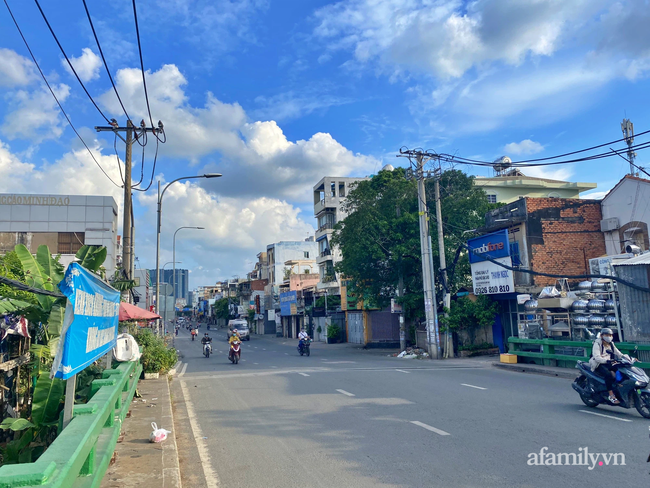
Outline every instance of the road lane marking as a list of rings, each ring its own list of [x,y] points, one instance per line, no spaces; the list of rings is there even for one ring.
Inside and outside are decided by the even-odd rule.
[[[342,394],[350,397],[354,397],[355,395],[351,393],[341,389],[337,389],[336,391]]]
[[[487,390],[487,388],[476,386],[468,384],[461,384],[461,386],[464,386],[473,388],[481,390]]]
[[[411,421],[410,423],[417,425],[423,428],[436,433],[442,436],[446,436],[451,434],[436,428],[424,423],[417,421]]]
[[[266,351],[266,349],[264,348],[261,350]]]
[[[590,411],[584,410],[578,410],[581,412],[598,416],[617,420],[627,422],[632,422],[632,420],[620,418],[619,417],[602,414]]]
[[[408,374],[411,372],[399,369],[396,369],[395,371]]]
[[[254,365],[259,365],[259,363],[254,363]]]
[[[283,353],[286,355],[288,355],[288,353]]]
[[[193,435],[196,443],[207,488],[219,488],[220,483],[217,474],[212,467],[208,447],[201,429],[197,422],[197,418],[186,387],[184,381],[180,381],[180,384],[184,402],[187,410],[188,417]]]
[[[185,363],[183,366],[179,375],[179,377],[181,377],[185,374],[188,364],[189,363]]]
[[[299,375],[307,377],[311,375],[304,373],[298,373]]]
[[[277,369],[279,367],[275,366],[271,366],[271,368],[273,368]]]

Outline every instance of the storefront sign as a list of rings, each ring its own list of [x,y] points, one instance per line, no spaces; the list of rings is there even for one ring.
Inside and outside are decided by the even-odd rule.
[[[71,203],[69,197],[40,196],[26,195],[2,195],[0,198],[0,205],[30,205],[53,206],[67,206]]]
[[[291,291],[289,292],[281,293],[280,296],[281,316],[286,316],[297,315],[297,291]]]
[[[120,292],[109,286],[77,263],[71,263],[66,271],[64,279],[59,285],[61,292],[68,298],[61,337],[50,375],[62,379],[68,379],[111,350],[116,344],[120,303]]]
[[[471,268],[474,292],[475,295],[479,295],[513,293],[514,289],[513,271],[506,269],[491,261],[484,261],[471,264]],[[510,257],[505,257],[494,260],[500,263],[508,266],[512,266],[512,261]]]
[[[503,258],[511,255],[509,243],[508,230],[505,229],[498,232],[487,234],[477,238],[469,240],[467,244],[469,249],[469,259],[470,263],[476,263],[488,260],[488,258],[493,259]]]

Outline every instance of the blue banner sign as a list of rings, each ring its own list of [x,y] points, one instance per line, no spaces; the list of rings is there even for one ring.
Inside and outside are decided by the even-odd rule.
[[[114,289],[77,263],[71,263],[67,269],[64,278],[59,285],[60,290],[68,298],[62,333],[52,370],[55,378],[69,379],[115,347],[117,337],[120,302],[120,292]]]
[[[488,260],[487,257],[491,259],[496,259],[510,256],[510,248],[509,244],[508,229],[504,230],[482,236],[468,241],[469,255],[469,259],[470,263],[476,263]]]
[[[289,292],[281,293],[280,296],[281,316],[289,316],[297,314],[297,291],[291,291]]]

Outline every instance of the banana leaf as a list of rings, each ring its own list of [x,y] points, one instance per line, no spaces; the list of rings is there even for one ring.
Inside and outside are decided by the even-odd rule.
[[[4,464],[18,464],[21,460],[21,456],[24,460],[25,455],[21,455],[21,451],[26,448],[33,439],[33,430],[31,429],[22,434],[19,439],[8,442],[2,450],[3,460]],[[30,453],[30,459],[31,457],[31,451]]]
[[[43,268],[29,251],[26,246],[22,244],[15,245],[15,251],[21,262],[27,284],[32,287],[45,290],[54,291],[54,285],[51,277],[46,274]],[[36,298],[41,306],[46,312],[50,310],[55,299],[52,297],[36,294]]]
[[[24,418],[12,418],[10,417],[3,420],[0,424],[0,429],[5,430],[10,429],[15,432],[27,429],[35,425]]]
[[[13,313],[18,311],[22,311],[31,307],[33,307],[33,304],[19,300],[13,299],[7,299],[3,300],[0,300],[0,316],[9,313]]]
[[[42,372],[37,380],[33,395],[32,406],[32,422],[38,426],[42,426],[47,423],[56,421],[58,418],[61,401],[64,395],[65,385],[65,381],[55,378],[50,380],[48,372]]]
[[[103,246],[95,246],[83,245],[76,254],[76,258],[80,260],[80,264],[85,268],[96,273],[107,258],[107,249]]]
[[[37,250],[36,259],[44,271],[46,275],[51,278],[53,285],[57,285],[64,277],[64,270],[62,265],[53,259],[48,247],[45,245],[40,245]]]
[[[51,357],[55,357],[63,326],[65,307],[62,303],[55,303],[52,308],[47,325],[48,341],[48,346],[50,350]]]

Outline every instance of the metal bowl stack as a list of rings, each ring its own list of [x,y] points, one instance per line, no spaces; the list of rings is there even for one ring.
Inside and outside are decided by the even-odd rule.
[[[586,327],[589,323],[589,317],[585,315],[575,315],[573,318],[573,322],[575,326],[582,326]]]
[[[577,300],[572,303],[571,307],[573,311],[578,312],[584,312],[587,310],[587,306],[588,302],[585,300]]]
[[[606,322],[605,317],[601,315],[590,315],[588,319],[589,323],[590,326],[604,327]]]
[[[617,325],[616,317],[613,315],[609,315],[605,316],[605,323],[607,327],[616,327]]]
[[[524,309],[527,311],[533,311],[538,309],[538,301],[533,299],[524,302]]]
[[[592,299],[587,302],[587,309],[592,312],[600,312],[604,311],[605,307],[605,301],[603,300],[596,299]]]
[[[591,285],[591,291],[602,291],[606,289],[606,284],[595,281],[592,281],[590,287]]]
[[[610,298],[605,301],[605,310],[608,311],[614,311],[615,307],[615,300]]]
[[[583,281],[578,284],[578,291],[583,292],[587,292],[591,291],[592,282],[590,281]]]

